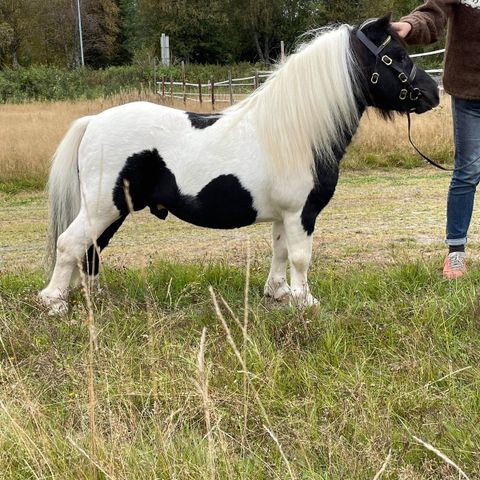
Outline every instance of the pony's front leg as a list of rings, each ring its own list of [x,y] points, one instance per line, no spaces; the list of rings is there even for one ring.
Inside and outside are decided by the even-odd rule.
[[[287,282],[286,273],[288,258],[287,240],[283,223],[282,221],[273,222],[272,235],[272,244],[273,250],[271,267],[267,281],[265,285],[264,292],[266,296],[271,297],[278,301],[280,301],[290,294],[290,289]]]
[[[318,304],[318,300],[310,293],[307,276],[312,254],[312,236],[305,231],[301,218],[301,213],[288,213],[284,215],[284,225],[287,241],[291,280],[290,285],[290,293],[293,303],[299,306],[310,306]]]

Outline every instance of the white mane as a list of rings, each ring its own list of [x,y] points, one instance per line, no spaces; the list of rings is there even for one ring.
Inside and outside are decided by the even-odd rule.
[[[355,61],[351,51],[350,42],[351,27],[343,25],[337,28],[313,32],[316,37],[310,42],[304,44],[277,69],[259,90],[245,100],[228,110],[234,115],[250,113],[263,147],[275,172],[291,173],[300,172],[314,168],[314,151],[325,162],[335,161],[334,148],[342,143],[346,133],[354,129],[359,121],[355,95],[359,91],[355,81]]]

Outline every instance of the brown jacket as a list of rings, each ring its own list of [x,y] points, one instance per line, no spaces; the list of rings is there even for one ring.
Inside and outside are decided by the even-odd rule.
[[[447,24],[448,30],[445,60],[444,87],[447,92],[454,96],[465,99],[480,100],[480,0],[427,0],[424,4],[400,20],[412,24],[412,30],[405,39],[408,44],[426,44],[433,43],[438,40]]]

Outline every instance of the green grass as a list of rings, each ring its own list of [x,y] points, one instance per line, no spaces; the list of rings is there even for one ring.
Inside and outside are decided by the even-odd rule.
[[[398,168],[411,170],[416,168],[428,166],[428,163],[423,159],[412,149],[407,150],[398,148],[397,150],[390,152],[386,152],[380,147],[377,153],[366,152],[364,146],[353,144],[342,161],[342,169],[348,171],[359,171],[371,169],[382,170],[390,170]],[[444,149],[436,152],[433,156],[435,161],[449,168],[452,161],[452,156],[449,149]]]
[[[5,180],[0,179],[0,194],[13,195],[21,193],[30,192],[34,192],[39,191],[44,189],[46,184],[46,179],[41,178],[31,176],[33,177],[23,177]]]
[[[227,335],[213,308],[208,285],[229,304],[236,316],[243,322],[245,270],[221,264],[191,265],[158,263],[143,269],[106,269],[102,281],[102,291],[93,295],[96,336],[91,369],[89,358],[88,311],[83,294],[76,292],[70,297],[71,311],[67,317],[50,317],[37,304],[35,293],[44,283],[43,273],[27,270],[0,276],[0,425],[0,470],[6,479],[54,478],[183,479],[267,479],[291,479],[287,464],[297,479],[373,479],[391,448],[392,456],[382,479],[456,479],[456,471],[413,440],[412,434],[435,446],[463,468],[472,479],[480,476],[478,411],[480,407],[480,353],[478,286],[480,274],[476,264],[461,282],[444,282],[439,275],[441,264],[417,262],[387,267],[315,265],[310,277],[313,292],[321,301],[319,309],[304,311],[272,305],[260,295],[269,266],[260,263],[251,274],[247,349],[239,326],[224,307],[223,311],[236,345],[246,359],[248,378],[231,347]],[[196,383],[199,378],[197,356],[203,327],[207,329],[205,352],[209,401],[204,408]],[[87,387],[89,371],[93,372],[95,404]],[[212,431],[205,431],[206,410],[211,416]],[[274,441],[263,425],[269,425],[279,444]]]

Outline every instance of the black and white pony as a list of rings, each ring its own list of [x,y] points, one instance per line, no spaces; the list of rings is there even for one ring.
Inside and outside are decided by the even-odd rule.
[[[439,102],[437,84],[422,70],[414,66],[400,40],[391,29],[389,16],[368,21],[356,28],[344,25],[317,32],[314,39],[303,45],[282,64],[261,88],[245,100],[219,114],[203,115],[185,112],[145,102],[130,103],[78,120],[72,125],[55,154],[49,180],[50,238],[54,268],[51,280],[40,296],[53,314],[67,311],[67,295],[70,284],[78,281],[80,263],[91,277],[98,273],[98,254],[108,243],[132,209],[137,211],[148,207],[155,216],[164,220],[169,212],[187,222],[209,228],[232,229],[260,222],[273,222],[273,259],[264,294],[279,300],[287,296],[300,305],[314,305],[317,301],[310,293],[307,277],[312,251],[312,236],[317,216],[333,196],[338,179],[339,164],[367,106],[374,106],[388,117],[390,111],[422,113],[436,106]],[[288,261],[291,271],[289,285],[286,273]]]

